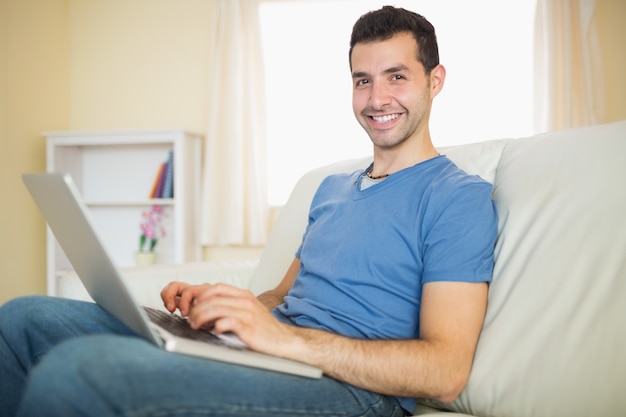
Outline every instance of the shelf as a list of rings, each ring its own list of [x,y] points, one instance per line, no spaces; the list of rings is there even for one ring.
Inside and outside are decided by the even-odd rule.
[[[157,248],[159,263],[179,263],[200,261],[201,249],[197,232],[200,187],[201,135],[178,129],[161,130],[87,131],[46,132],[42,134],[46,139],[47,172],[66,172],[71,175],[91,213],[96,231],[115,264],[121,267],[134,266],[134,253],[138,247],[143,210],[155,205],[165,207],[163,223],[167,235],[159,239]],[[47,262],[48,294],[57,296],[59,274],[65,274],[72,266],[48,229]],[[149,197],[161,164],[167,160],[171,152],[174,158],[174,198],[154,199]]]

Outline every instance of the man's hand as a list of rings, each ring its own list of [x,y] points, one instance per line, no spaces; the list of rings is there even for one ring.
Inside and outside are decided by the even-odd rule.
[[[292,327],[282,323],[273,316],[265,305],[258,300],[251,292],[225,284],[212,284],[192,285],[180,282],[172,282],[162,290],[161,295],[164,304],[168,311],[172,312],[178,309],[181,315],[187,318],[192,328],[209,328],[218,334],[233,332],[251,349],[280,356],[281,352],[276,350],[278,346],[287,346],[293,338]]]

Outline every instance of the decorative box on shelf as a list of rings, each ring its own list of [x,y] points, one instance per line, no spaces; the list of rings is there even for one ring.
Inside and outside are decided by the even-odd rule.
[[[94,218],[97,230],[108,252],[119,267],[127,267],[135,264],[135,254],[139,249],[141,231],[142,213],[155,205],[163,208],[163,227],[166,234],[159,239],[155,249],[157,263],[176,263],[200,261],[201,250],[196,232],[198,223],[200,182],[201,136],[184,130],[169,129],[165,130],[94,131],[58,131],[41,133],[46,139],[47,172],[67,172],[71,174]],[[48,229],[47,250],[47,290],[49,295],[58,295],[58,278],[73,268]],[[168,191],[156,190],[160,182],[170,181]],[[165,178],[169,164],[169,177]]]

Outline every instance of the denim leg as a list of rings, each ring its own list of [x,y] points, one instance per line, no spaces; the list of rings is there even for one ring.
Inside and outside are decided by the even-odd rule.
[[[7,302],[0,307],[0,369],[0,416],[10,416],[14,414],[22,394],[25,382],[32,367],[52,348],[65,340],[87,334],[116,332],[128,335],[132,332],[94,303],[90,303],[58,298],[33,296],[15,299]]]
[[[218,417],[249,416],[404,416],[396,400],[358,389],[329,378],[310,379],[166,352],[141,339],[111,335],[98,335],[69,340],[51,351],[32,371],[22,401],[18,416],[122,416],[144,417],[173,416],[214,416]]]

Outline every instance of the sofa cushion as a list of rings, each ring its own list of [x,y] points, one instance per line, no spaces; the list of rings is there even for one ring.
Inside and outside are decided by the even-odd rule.
[[[499,234],[496,249],[496,261],[487,314],[469,383],[459,399],[449,406],[452,410],[482,416],[622,416],[626,415],[626,323],[626,122],[558,132],[510,142],[504,150],[496,175],[494,195],[499,215]]]

